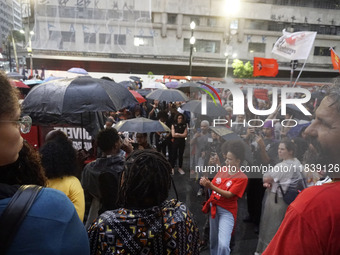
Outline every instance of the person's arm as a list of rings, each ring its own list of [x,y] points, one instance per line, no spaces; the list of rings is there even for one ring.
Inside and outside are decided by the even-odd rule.
[[[232,192],[221,189],[213,185],[210,180],[206,177],[202,177],[200,180],[200,185],[201,185],[218,193],[222,196],[226,198],[231,198],[235,196]]]
[[[266,151],[266,147],[262,138],[263,137],[257,136],[256,137],[256,142],[257,142],[260,149],[260,154],[262,162],[262,163],[267,164],[270,162],[270,158],[267,153]]]
[[[187,137],[187,127],[186,127],[183,133],[175,133],[173,137],[178,138],[183,138]]]
[[[174,125],[171,125],[171,134],[174,139],[175,137],[175,132]]]

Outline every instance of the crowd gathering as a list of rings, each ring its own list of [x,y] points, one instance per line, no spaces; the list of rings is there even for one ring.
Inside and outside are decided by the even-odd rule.
[[[332,87],[322,89],[304,106],[314,115],[302,117],[294,108],[288,108],[285,116],[280,115],[280,106],[269,116],[256,116],[246,107],[245,115],[232,115],[232,94],[228,91],[219,91],[227,114],[223,116],[199,115],[182,109],[184,102],[172,102],[148,101],[114,112],[105,113],[106,123],[94,139],[92,154],[94,160],[84,164],[85,154],[75,151],[68,136],[59,130],[50,131],[46,136],[43,146],[38,150],[33,149],[19,134],[28,132],[32,122],[29,117],[21,117],[18,94],[4,74],[0,74],[0,240],[0,249],[6,254],[199,254],[202,249],[209,248],[212,255],[232,254],[232,239],[237,224],[253,223],[259,239],[254,254],[340,254],[339,238],[340,234],[339,180],[340,122],[340,83],[336,81]],[[205,226],[198,226],[195,217],[187,206],[176,197],[169,200],[170,189],[176,192],[175,174],[191,179],[197,187],[195,194],[206,198],[202,208],[202,214],[207,214]],[[140,117],[160,121],[169,127],[170,132],[120,133],[114,128],[120,121]],[[272,102],[270,92],[267,100],[253,98],[254,109],[262,110],[270,109]],[[245,197],[247,201],[248,218],[237,219],[238,200]],[[188,169],[183,166],[185,146],[190,153]],[[229,120],[226,124],[213,127],[213,120],[219,118]],[[212,173],[198,170],[213,166],[223,170]],[[241,170],[246,166],[257,166],[261,171],[246,172]],[[199,99],[199,92],[188,94],[191,99]],[[303,95],[290,95],[297,98]]]

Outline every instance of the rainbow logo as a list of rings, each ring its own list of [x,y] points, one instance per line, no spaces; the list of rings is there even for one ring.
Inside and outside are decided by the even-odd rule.
[[[215,88],[212,87],[212,86],[202,82],[196,82],[210,89],[217,97],[218,98],[221,105],[222,107],[222,102],[220,97],[217,92]],[[203,91],[209,95],[212,99],[216,106],[217,106],[217,103],[214,97],[211,92],[206,89],[205,89],[201,87],[197,87],[198,89]]]

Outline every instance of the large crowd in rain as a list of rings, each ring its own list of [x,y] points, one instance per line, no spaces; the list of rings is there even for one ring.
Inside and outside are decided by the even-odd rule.
[[[288,99],[302,100],[310,96],[309,100],[299,106],[282,104],[280,91],[273,93],[273,87],[243,89],[244,101],[237,101],[227,85],[216,88],[204,83],[178,84],[178,88],[142,89],[142,84],[139,80],[126,86],[120,85],[122,90],[116,97],[122,99],[113,110],[102,111],[99,116],[91,120],[92,148],[75,150],[68,135],[60,130],[52,129],[42,138],[44,142],[40,148],[35,148],[23,139],[20,133],[27,134],[32,124],[42,123],[41,115],[35,115],[28,111],[30,97],[43,83],[32,89],[23,101],[21,110],[18,101],[18,93],[4,74],[0,74],[1,102],[0,111],[0,188],[1,236],[7,236],[1,247],[10,254],[198,254],[205,249],[210,250],[210,254],[231,254],[233,247],[232,239],[238,224],[252,223],[258,238],[255,254],[340,254],[339,238],[340,211],[337,194],[340,188],[338,181],[340,135],[340,88],[337,82],[330,86],[301,90],[284,95]],[[175,177],[184,178],[195,185],[194,195],[205,201],[200,212],[206,219],[204,226],[199,226],[189,207],[178,199]],[[15,220],[20,226],[10,225],[16,214],[12,212],[21,208],[23,196],[33,197]],[[246,199],[247,217],[238,219],[238,199]],[[207,113],[203,114],[203,96],[217,94],[216,103],[208,99]],[[244,103],[244,114],[234,114],[235,107]],[[47,114],[48,107],[46,99],[35,97],[36,102],[40,100]],[[49,114],[48,120],[57,124],[57,115]],[[63,125],[73,116],[65,112]],[[106,78],[101,87],[115,82]],[[86,121],[81,114],[81,124],[88,128]],[[82,98],[82,92],[78,89],[77,94]],[[301,108],[311,114],[302,113]],[[94,91],[90,97],[96,97]]]

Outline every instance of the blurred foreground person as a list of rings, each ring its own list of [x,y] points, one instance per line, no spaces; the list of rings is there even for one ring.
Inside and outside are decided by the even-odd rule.
[[[89,254],[89,247],[85,229],[77,214],[76,210],[70,200],[62,192],[48,188],[42,188],[33,203],[19,227],[13,239],[7,242],[8,244],[7,254]],[[19,131],[26,133],[30,131],[31,119],[26,117],[20,118],[20,110],[16,91],[10,84],[6,77],[0,72],[0,144],[0,220],[5,209],[13,196],[21,185],[28,184],[44,185],[46,180],[37,153],[26,147],[22,149],[24,143]],[[0,251],[5,252],[5,244],[3,240],[0,240]],[[1,225],[0,231],[2,234],[5,229],[4,225]],[[7,232],[13,234],[12,230]]]
[[[305,171],[314,171],[313,166],[310,162],[316,162],[322,166],[333,178],[333,182],[307,188],[299,194],[295,200],[288,208],[281,226],[263,254],[269,255],[282,254],[292,254],[296,255],[309,254],[317,255],[326,254],[331,255],[340,254],[340,244],[339,240],[340,234],[340,182],[339,169],[340,159],[339,155],[340,147],[340,85],[338,82],[329,92],[327,96],[323,99],[315,114],[315,119],[305,131],[305,132],[314,148],[314,152],[309,153],[310,156],[306,162]]]
[[[139,150],[134,152],[126,159],[126,167],[122,175],[120,190],[118,196],[118,201],[121,208],[113,211],[107,211],[101,215],[88,231],[90,242],[91,254],[120,254],[124,253],[129,254],[199,254],[198,246],[199,242],[199,236],[198,229],[192,215],[189,211],[186,205],[176,200],[166,200],[168,196],[172,180],[171,177],[171,166],[162,154],[153,150]]]

